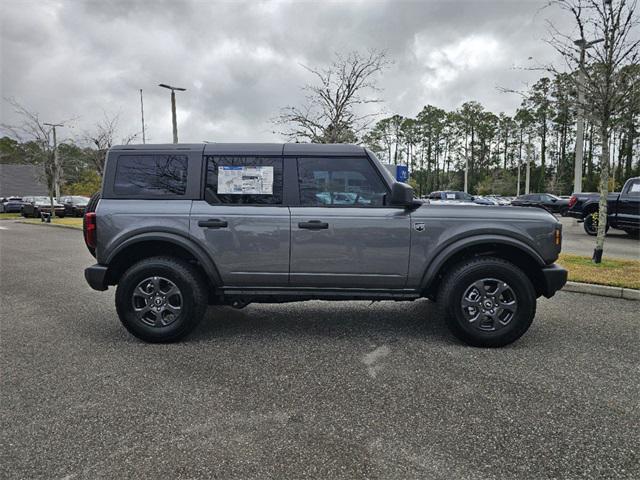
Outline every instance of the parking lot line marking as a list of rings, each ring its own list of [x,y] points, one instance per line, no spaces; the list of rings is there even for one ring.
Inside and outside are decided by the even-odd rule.
[[[3,226],[0,226],[0,230],[8,230],[8,228]]]

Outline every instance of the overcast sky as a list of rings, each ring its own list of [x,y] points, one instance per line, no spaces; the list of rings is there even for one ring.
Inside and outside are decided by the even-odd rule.
[[[301,86],[313,79],[301,65],[322,66],[330,62],[335,52],[374,49],[385,50],[394,64],[379,77],[385,111],[413,117],[426,103],[452,110],[468,99],[480,101],[491,111],[512,113],[521,100],[516,95],[500,93],[495,87],[521,88],[541,75],[517,68],[554,59],[552,49],[544,43],[547,18],[561,24],[557,10],[542,8],[547,1],[420,1],[288,2],[226,2],[174,0],[83,1],[1,0],[1,97],[13,97],[48,121],[76,118],[73,129],[67,127],[62,136],[77,136],[104,114],[120,114],[121,135],[140,130],[139,88],[143,88],[148,142],[171,142],[171,121],[169,91],[156,86],[162,82],[188,88],[177,96],[180,141],[280,141],[270,122],[282,106],[298,104],[302,98]],[[12,109],[2,101],[2,123],[16,123]]]

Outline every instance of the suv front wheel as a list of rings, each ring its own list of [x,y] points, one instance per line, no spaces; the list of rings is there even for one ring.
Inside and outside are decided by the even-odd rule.
[[[178,341],[190,333],[199,323],[204,315],[207,305],[207,296],[204,283],[195,268],[183,260],[171,257],[152,257],[140,261],[128,269],[120,279],[116,292],[116,307],[120,320],[129,332],[142,340],[153,343]]]
[[[499,347],[512,343],[523,335],[531,325],[536,312],[536,295],[532,283],[522,270],[510,262],[495,257],[478,257],[459,264],[446,276],[439,292],[437,301],[440,309],[450,330],[457,338],[470,345],[480,347]]]

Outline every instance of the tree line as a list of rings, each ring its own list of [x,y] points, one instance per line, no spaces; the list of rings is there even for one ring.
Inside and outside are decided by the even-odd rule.
[[[577,92],[567,73],[550,76],[542,77],[525,92],[521,92],[522,102],[513,115],[491,112],[477,101],[467,101],[454,111],[448,111],[433,105],[425,105],[414,118],[395,115],[380,119],[361,140],[384,161],[393,164],[408,165],[414,187],[420,195],[441,189],[467,190],[471,193],[513,195],[527,192],[548,192],[562,195],[572,193],[576,138]],[[640,70],[636,64],[633,74],[637,80],[635,84],[635,102],[631,96],[619,114],[613,120],[609,142],[613,154],[611,164],[613,174],[610,188],[620,188],[627,177],[640,174],[638,155],[640,147]],[[597,191],[600,173],[601,140],[597,120],[587,117],[584,137],[585,153],[583,160],[583,185],[585,191]],[[465,170],[468,178],[465,186]]]
[[[52,136],[52,128],[48,126],[40,119],[39,115],[12,99],[6,99],[16,112],[20,121],[17,125],[2,125],[5,135],[0,138],[0,163],[11,164],[30,164],[39,167],[40,176],[53,197],[65,194],[89,196],[100,190],[107,150],[114,144],[128,144],[138,140],[138,133],[120,134],[119,115],[104,113],[101,119],[72,139],[62,135],[62,140],[54,147]]]

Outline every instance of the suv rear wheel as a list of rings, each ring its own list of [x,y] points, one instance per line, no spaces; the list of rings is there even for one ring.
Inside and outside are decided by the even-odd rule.
[[[153,343],[178,341],[190,333],[199,323],[204,315],[207,305],[207,296],[204,283],[196,270],[189,264],[179,259],[171,257],[152,257],[136,263],[126,271],[120,280],[116,292],[116,307],[120,320],[129,332],[142,340]]]
[[[531,325],[536,312],[536,294],[531,282],[521,269],[507,261],[492,257],[479,257],[457,265],[445,278],[437,300],[448,327],[457,338],[470,345],[480,347],[499,347],[512,343],[523,335]]]

